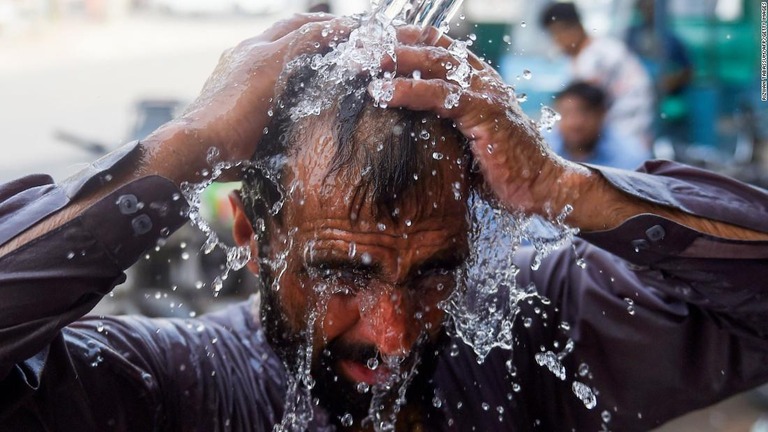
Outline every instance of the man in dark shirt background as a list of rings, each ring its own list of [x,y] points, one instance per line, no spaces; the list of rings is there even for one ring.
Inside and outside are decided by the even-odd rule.
[[[319,115],[293,119],[291,109],[312,79],[297,71],[275,96],[275,82],[285,63],[329,43],[327,26],[344,35],[351,23],[311,14],[283,22],[228,52],[187,112],[140,142],[110,155],[58,186],[43,176],[31,176],[0,187],[0,425],[3,430],[269,430],[281,422],[287,429],[375,428],[407,430],[591,430],[645,430],[672,417],[768,380],[764,281],[759,280],[768,259],[766,193],[712,174],[665,162],[650,163],[636,173],[573,164],[555,156],[521,113],[495,72],[473,57],[474,72],[467,89],[445,78],[449,39],[442,37],[425,47],[418,29],[400,28],[393,96],[384,112],[365,93],[367,81],[357,82],[350,94],[325,94],[335,102]],[[211,146],[226,163],[254,158],[255,168],[229,173],[245,179],[241,196],[233,196],[235,240],[252,252],[247,268],[261,276],[265,286],[259,298],[195,320],[155,320],[139,317],[105,317],[76,321],[123,278],[122,270],[184,221],[181,183],[204,180]],[[493,349],[480,366],[473,351],[444,329],[444,300],[460,289],[454,277],[470,253],[468,197],[472,191],[482,193],[502,211],[551,218],[560,215],[586,239],[554,253],[538,266],[534,252],[525,248],[515,255],[518,285],[533,287],[548,300],[524,302],[515,323],[514,350]],[[459,106],[445,108],[448,94],[460,94]],[[277,95],[272,117],[266,112]]]

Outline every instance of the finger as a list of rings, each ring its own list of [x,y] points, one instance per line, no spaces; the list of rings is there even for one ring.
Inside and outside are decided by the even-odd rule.
[[[397,28],[397,38],[401,43],[411,45],[430,45],[444,48],[448,48],[454,41],[452,38],[444,34],[434,27],[422,28],[418,26],[410,25],[408,26],[402,26]]]
[[[446,79],[446,73],[461,62],[450,54],[446,49],[438,47],[428,46],[417,47],[413,46],[400,46],[395,48],[396,59],[389,67],[400,75],[409,76],[418,71],[423,79]]]
[[[330,21],[337,17],[330,14],[322,13],[307,13],[303,14],[297,14],[285,20],[280,21],[262,33],[261,37],[273,42],[284,37],[294,31],[309,23]]]
[[[413,26],[405,26],[398,28],[398,39],[403,46],[407,46],[416,47],[420,46],[429,47],[429,46],[441,48],[448,50],[455,41],[455,40],[446,35],[441,33],[432,26],[422,31],[419,27]],[[467,49],[467,59],[471,66],[478,70],[482,70],[489,66],[469,49]]]
[[[310,54],[323,51],[333,42],[337,42],[340,40],[346,40],[350,32],[360,24],[356,20],[347,17],[343,17],[332,21],[320,22],[311,22],[290,33],[283,38],[288,42],[287,46],[290,46],[288,53],[288,57],[294,57],[306,54]]]
[[[422,80],[418,79],[402,78],[395,78],[392,83],[393,85],[393,98],[386,103],[390,107],[401,107],[416,111],[431,111],[443,117],[455,119],[461,113],[453,103],[447,105],[446,100],[449,95],[458,95],[461,91],[461,87],[455,84],[439,79]],[[369,92],[371,88],[369,85]]]

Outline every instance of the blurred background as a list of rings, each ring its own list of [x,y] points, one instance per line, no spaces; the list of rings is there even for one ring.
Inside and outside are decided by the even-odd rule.
[[[312,9],[347,15],[369,9],[368,1],[266,0],[0,0],[0,128],[3,132],[0,154],[0,183],[36,171],[61,179],[125,142],[142,137],[177,114],[196,95],[224,49],[258,33],[283,16]],[[649,124],[637,145],[641,154],[703,166],[765,188],[768,182],[768,105],[760,100],[760,2],[756,0],[596,0],[576,2],[581,28],[594,47],[601,43],[611,48],[591,55],[612,57],[615,68],[636,62],[638,66],[624,84],[651,83],[635,95],[647,101]],[[516,90],[524,111],[537,120],[545,107],[568,111],[564,90],[577,80],[599,88],[603,77],[586,75],[577,66],[582,53],[565,55],[542,16],[549,2],[543,0],[465,0],[461,13],[453,19],[449,35],[473,40],[473,49],[491,63]],[[231,274],[217,298],[209,284],[223,271],[223,256],[200,252],[203,239],[197,230],[187,226],[129,270],[129,279],[92,313],[141,313],[153,316],[193,316],[254,293],[256,281],[245,274]],[[761,414],[768,411],[768,398],[756,390],[672,422],[657,431],[768,431]],[[565,155],[574,141],[574,159],[588,160],[613,144],[590,138],[587,130],[570,130],[567,117],[544,133],[546,139],[560,144]],[[611,111],[623,94],[604,87],[605,101],[591,93],[572,93],[572,99],[588,104],[576,112],[594,112],[595,130],[604,138],[613,127]],[[230,245],[226,194],[237,185],[217,185],[206,191],[204,211],[207,219]],[[613,148],[614,153],[626,153],[626,148]]]

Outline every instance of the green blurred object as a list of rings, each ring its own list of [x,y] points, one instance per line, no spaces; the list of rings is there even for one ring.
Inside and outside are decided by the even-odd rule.
[[[659,106],[659,110],[665,120],[669,122],[673,122],[683,120],[688,113],[687,101],[683,95],[669,95],[664,97]]]
[[[714,17],[695,17],[671,18],[671,24],[674,30],[683,41],[691,56],[695,67],[694,81],[716,81],[727,86],[747,85],[754,80],[758,65],[759,39],[759,28],[758,17],[748,13],[751,9],[748,5],[745,9],[745,14],[739,19],[732,21],[721,21]]]
[[[684,44],[694,66],[693,80],[686,93],[686,98],[679,101],[662,100],[659,108],[669,122],[674,120],[679,111],[678,102],[686,103],[689,114],[689,130],[687,134],[690,143],[720,148],[733,146],[737,139],[738,131],[723,126],[730,125],[743,109],[746,96],[755,91],[759,70],[760,5],[758,0],[731,0],[742,1],[741,14],[727,20],[719,18],[716,13],[705,15],[679,16],[668,15],[668,23]]]
[[[483,58],[495,68],[498,67],[501,57],[507,46],[504,36],[508,34],[508,25],[504,23],[494,23],[484,22],[484,23],[474,23],[474,33],[476,38],[471,49],[474,53]]]

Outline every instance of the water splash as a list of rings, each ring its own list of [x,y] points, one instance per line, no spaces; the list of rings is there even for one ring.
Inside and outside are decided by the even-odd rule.
[[[206,239],[201,249],[204,254],[209,254],[217,248],[221,249],[227,257],[223,273],[215,278],[211,285],[216,297],[223,286],[223,281],[227,279],[230,271],[236,271],[246,266],[251,259],[251,254],[249,246],[230,246],[221,240],[216,232],[202,216],[201,212],[202,200],[202,192],[216,180],[220,178],[225,171],[236,169],[257,169],[277,186],[281,197],[270,210],[273,215],[278,213],[285,201],[285,194],[279,186],[280,182],[271,173],[277,172],[272,165],[276,162],[270,161],[267,166],[253,161],[239,161],[235,162],[219,162],[213,165],[211,171],[207,173],[205,180],[199,183],[182,183],[180,188],[183,196],[187,201],[189,205],[188,217],[193,225],[205,235]],[[214,161],[218,156],[218,149],[213,147],[208,150],[208,161]],[[185,251],[182,255],[182,259],[189,259],[189,253]],[[202,288],[202,283],[198,288]]]
[[[551,131],[554,125],[562,118],[561,115],[551,108],[547,106],[542,106],[540,118],[537,124],[539,129],[542,130]]]
[[[587,409],[593,409],[597,404],[597,400],[596,396],[591,388],[585,384],[575,380],[572,384],[572,390],[575,395],[582,401]]]
[[[520,305],[522,301],[536,298],[549,302],[538,294],[534,286],[519,287],[516,280],[519,269],[513,262],[515,253],[527,239],[536,249],[534,264],[537,268],[544,257],[556,249],[570,242],[577,231],[566,226],[563,221],[570,210],[566,209],[553,223],[540,216],[528,217],[510,214],[505,210],[495,208],[476,194],[470,196],[470,210],[472,216],[470,238],[470,256],[457,277],[457,285],[468,287],[465,291],[457,290],[441,305],[451,318],[454,332],[475,351],[479,361],[483,361],[492,348],[512,349],[514,340],[513,325],[521,309]]]
[[[395,49],[397,42],[396,31],[389,18],[381,14],[373,14],[365,16],[358,16],[359,26],[351,31],[348,38],[344,40],[342,35],[333,35],[332,39],[334,43],[331,51],[325,54],[316,54],[309,58],[301,57],[293,61],[286,67],[284,77],[307,64],[318,72],[316,81],[307,87],[307,96],[291,110],[290,114],[293,121],[312,115],[318,115],[335,101],[355,90],[347,84],[361,74],[367,74],[373,78],[372,86],[374,100],[382,107],[386,107],[393,94],[392,75],[380,76],[382,71],[381,64],[387,58],[396,61]],[[336,97],[327,97],[331,93]]]

